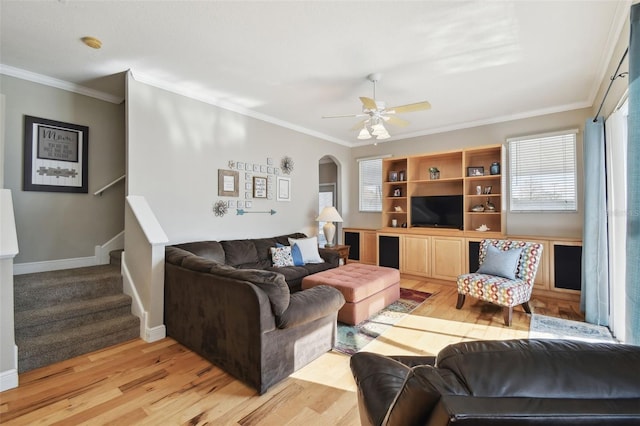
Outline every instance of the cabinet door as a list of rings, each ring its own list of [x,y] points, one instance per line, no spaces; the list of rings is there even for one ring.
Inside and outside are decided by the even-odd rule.
[[[401,272],[414,275],[423,276],[430,276],[430,238],[425,236],[414,236],[406,235],[402,237],[403,240],[402,245],[403,249],[402,251]]]
[[[375,265],[377,264],[376,254],[377,252],[377,244],[376,231],[361,231],[360,237],[360,263]]]
[[[430,238],[432,242],[431,263],[431,277],[446,280],[456,280],[458,276],[464,273],[465,269],[465,239],[453,237],[438,237],[434,236]]]

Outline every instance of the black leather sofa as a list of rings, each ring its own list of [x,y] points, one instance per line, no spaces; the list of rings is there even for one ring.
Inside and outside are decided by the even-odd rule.
[[[357,384],[360,419],[363,425],[597,425],[640,425],[640,347],[625,345],[590,343],[562,340],[510,340],[465,342],[447,346],[436,356],[408,356],[390,357],[361,351],[351,357],[351,368]]]
[[[165,247],[164,319],[167,335],[256,389],[261,394],[293,372],[332,349],[336,336],[337,313],[344,303],[344,297],[337,289],[327,286],[319,286],[307,290],[295,291],[303,277],[318,270],[324,270],[338,265],[339,256],[336,252],[321,251],[321,255],[326,257],[324,263],[273,269],[266,257],[270,247],[274,247],[276,243],[288,244],[287,237],[300,238],[304,234],[294,234],[287,236],[249,240],[223,241],[205,241]]]

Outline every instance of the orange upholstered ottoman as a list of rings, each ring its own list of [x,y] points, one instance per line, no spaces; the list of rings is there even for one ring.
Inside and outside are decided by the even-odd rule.
[[[346,301],[345,305],[338,311],[338,321],[353,325],[363,321],[400,298],[400,275],[398,270],[392,268],[356,263],[350,263],[343,266],[324,271],[304,277],[302,283],[302,288],[306,289],[319,285],[329,285],[339,290],[343,295]]]

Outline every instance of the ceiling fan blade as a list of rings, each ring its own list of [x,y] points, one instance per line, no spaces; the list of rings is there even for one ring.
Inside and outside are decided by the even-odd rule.
[[[410,123],[409,121],[399,118],[395,116],[383,116],[383,120],[384,119],[386,123],[396,126],[401,127],[405,127],[409,125]]]
[[[340,115],[322,116],[321,118],[325,119],[326,118],[346,118],[361,117],[369,115],[367,114],[360,113],[358,114],[352,114]]]
[[[352,130],[359,130],[363,128],[369,120],[370,119],[367,119],[360,121],[355,125],[351,128],[349,129]]]
[[[373,110],[373,111],[377,110],[377,106],[375,100],[365,97],[361,97],[358,99],[360,99],[362,103],[364,108],[369,110]]]
[[[403,113],[419,111],[430,109],[431,107],[430,103],[426,101],[416,103],[404,105],[388,108],[386,109],[386,113]]]

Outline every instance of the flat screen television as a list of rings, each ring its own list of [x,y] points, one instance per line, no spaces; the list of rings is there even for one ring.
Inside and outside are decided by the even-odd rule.
[[[442,228],[463,229],[463,195],[445,195],[443,196],[417,196],[411,197],[411,227],[435,227]]]

